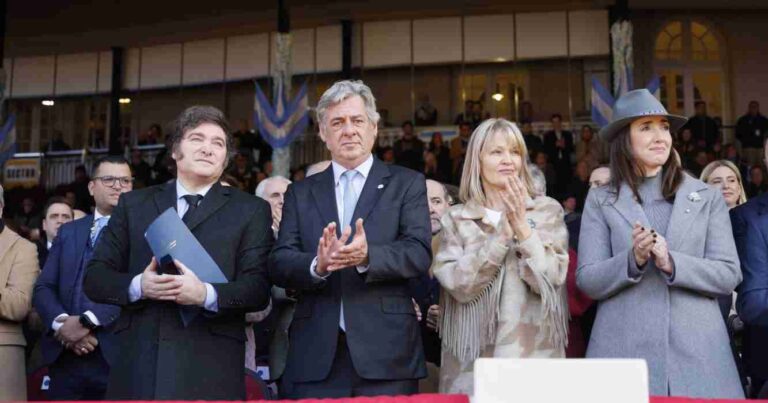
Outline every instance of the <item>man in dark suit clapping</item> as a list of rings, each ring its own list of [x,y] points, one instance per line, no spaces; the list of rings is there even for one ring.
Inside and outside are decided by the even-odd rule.
[[[325,171],[292,184],[286,194],[278,240],[270,259],[270,276],[278,286],[300,290],[290,334],[289,352],[283,382],[286,398],[413,394],[417,392],[417,379],[426,375],[419,325],[408,288],[408,280],[426,274],[431,262],[430,225],[425,179],[420,173],[399,166],[388,166],[371,155],[379,116],[371,90],[360,81],[339,81],[327,90],[318,102],[317,115],[320,136],[331,153],[332,163]]]
[[[180,113],[170,143],[172,156],[176,163],[177,180],[122,195],[95,251],[86,273],[84,286],[86,294],[94,301],[122,306],[123,310],[112,330],[119,340],[120,354],[111,372],[106,397],[110,400],[241,400],[245,398],[244,371],[245,312],[261,310],[267,306],[270,287],[265,263],[273,243],[269,205],[256,197],[220,184],[219,179],[234,148],[225,117],[218,109],[207,106],[193,106]],[[195,267],[176,263],[180,275],[158,274],[158,266],[144,237],[145,230],[158,216],[169,208],[175,208],[178,214],[230,282],[222,284],[203,283],[195,274]],[[202,311],[186,326],[181,322],[179,305],[201,307]]]

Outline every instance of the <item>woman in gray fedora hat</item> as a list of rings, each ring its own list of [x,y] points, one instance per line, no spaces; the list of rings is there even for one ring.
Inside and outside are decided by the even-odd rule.
[[[577,285],[588,295],[600,303],[587,351],[587,358],[642,358],[648,363],[651,395],[713,398],[744,398],[743,392],[731,352],[727,333],[715,297],[730,293],[741,280],[739,261],[732,235],[728,208],[720,192],[683,172],[677,154],[673,151],[671,134],[685,124],[685,118],[669,114],[658,100],[645,89],[629,91],[616,101],[612,122],[600,131],[600,135],[610,146],[611,183],[591,190],[584,207],[580,234]]]

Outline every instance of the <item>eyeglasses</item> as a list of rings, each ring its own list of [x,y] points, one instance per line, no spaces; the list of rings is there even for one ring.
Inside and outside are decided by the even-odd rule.
[[[116,182],[120,183],[121,187],[126,187],[130,186],[133,182],[135,178],[129,177],[123,177],[105,176],[100,177],[95,177],[91,180],[98,180],[105,186],[110,187],[114,186]]]

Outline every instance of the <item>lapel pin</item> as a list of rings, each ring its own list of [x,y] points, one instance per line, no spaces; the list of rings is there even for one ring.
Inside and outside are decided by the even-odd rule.
[[[383,189],[384,187],[384,185],[382,184],[380,184],[376,187],[379,189]]]
[[[694,191],[695,192],[691,192],[688,196],[688,199],[693,202],[697,202],[701,201],[701,197],[700,197],[699,193]]]

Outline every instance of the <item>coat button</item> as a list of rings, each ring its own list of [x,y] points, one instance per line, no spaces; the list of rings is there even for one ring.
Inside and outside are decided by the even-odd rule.
[[[522,253],[518,251],[516,252],[516,256],[518,259],[522,258]]]
[[[690,209],[686,209],[685,212],[686,213],[690,213]]]

